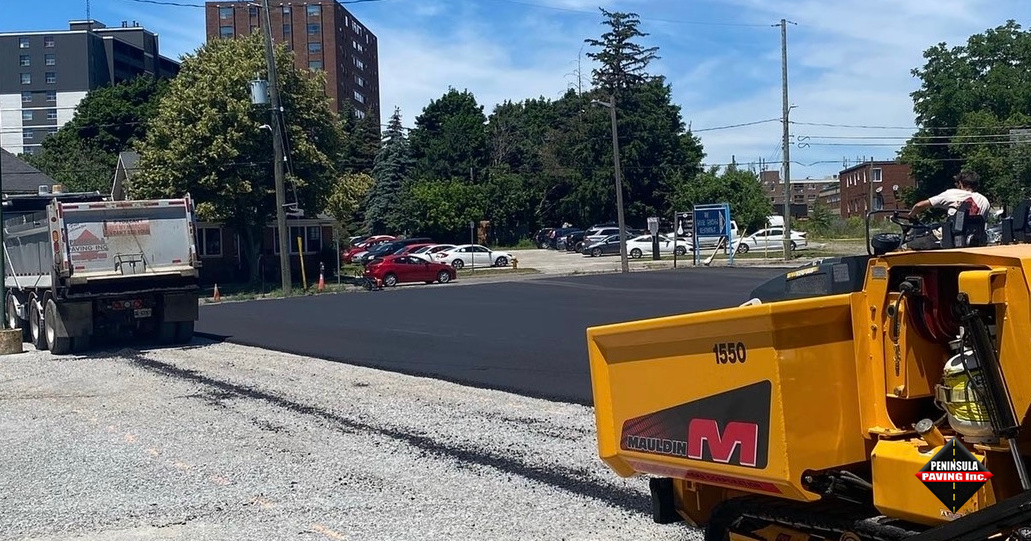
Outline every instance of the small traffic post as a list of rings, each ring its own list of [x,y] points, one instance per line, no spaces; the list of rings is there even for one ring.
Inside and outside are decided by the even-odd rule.
[[[725,241],[727,246],[731,247],[729,251],[730,263],[732,265],[735,251],[732,247],[732,234],[730,208],[728,204],[711,204],[707,205],[694,205],[693,210],[693,231],[694,263],[695,267],[699,264],[700,240],[701,236],[718,238],[717,252]]]
[[[677,268],[677,246],[679,237],[684,236],[686,231],[691,231],[693,224],[692,213],[688,212],[675,212],[674,215],[673,263],[673,268]]]
[[[660,260],[660,252],[658,236],[659,226],[659,218],[655,217],[649,217],[647,220],[649,231],[652,237],[652,252],[653,250],[652,259],[655,260]]]

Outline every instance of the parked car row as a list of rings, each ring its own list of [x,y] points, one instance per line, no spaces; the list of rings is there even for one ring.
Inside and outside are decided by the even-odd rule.
[[[368,237],[353,237],[342,258],[345,262],[363,265],[365,277],[375,279],[389,287],[406,282],[445,283],[457,278],[457,271],[467,266],[478,267],[508,267],[514,258],[510,252],[492,250],[479,244],[466,244],[458,245],[437,243],[425,237],[402,238],[386,235]]]

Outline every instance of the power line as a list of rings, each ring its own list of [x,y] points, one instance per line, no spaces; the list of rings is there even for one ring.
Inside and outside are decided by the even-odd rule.
[[[727,129],[742,127],[778,121],[782,120],[779,118],[773,118],[764,120],[750,122],[731,125],[711,127],[712,128],[694,129],[689,130],[693,133]]]
[[[891,126],[867,125],[839,124],[789,121],[790,124],[813,126],[866,129],[902,129],[916,131],[921,129],[930,130],[945,130],[968,129],[991,130],[1014,129],[1025,129],[1030,127],[1025,125],[1019,126],[928,126],[922,128],[918,126]]]

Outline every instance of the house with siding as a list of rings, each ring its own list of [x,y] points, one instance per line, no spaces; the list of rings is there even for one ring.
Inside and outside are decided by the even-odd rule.
[[[246,281],[249,276],[248,260],[243,248],[240,234],[231,226],[222,223],[198,221],[196,225],[196,248],[202,262],[201,279],[207,283],[229,283]],[[324,263],[327,275],[335,272],[339,258],[334,237],[334,220],[327,215],[321,214],[311,218],[297,217],[286,217],[289,227],[291,274],[295,279],[300,278],[302,256],[304,261],[304,268],[309,284],[318,281],[319,264]],[[279,262],[278,228],[274,216],[263,231],[258,262],[260,273],[266,283],[274,283],[280,281]],[[128,151],[120,153],[112,185],[112,199],[125,199],[139,157],[137,153]]]

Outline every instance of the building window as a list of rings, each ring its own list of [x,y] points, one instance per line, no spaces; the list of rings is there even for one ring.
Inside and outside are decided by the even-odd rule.
[[[250,32],[251,34],[255,33],[258,29],[258,26],[254,24],[251,24],[250,27]]]
[[[56,72],[46,72],[45,76],[46,80],[46,83],[51,84],[55,84],[56,82]]]
[[[309,35],[319,35],[321,26],[317,23],[307,24],[307,30]]]
[[[28,55],[20,55],[19,60],[19,66],[22,67],[28,67],[31,65],[30,60],[30,56]]]
[[[31,129],[23,129],[23,141],[29,141],[33,140],[33,130]]]
[[[872,171],[872,177],[874,182],[882,182],[882,169],[878,168],[874,168]]]
[[[287,35],[291,33],[291,25],[289,24],[283,24],[283,35]]]
[[[25,73],[21,73],[20,76],[21,84],[25,85],[30,84],[31,84],[31,74]]]
[[[258,16],[258,12],[257,7],[250,7],[249,10],[249,16],[252,17],[256,17]]]
[[[33,119],[33,111],[31,110],[22,110],[22,120],[25,121],[32,121]]]
[[[51,127],[49,128],[48,129],[48,134],[51,135],[57,134],[59,129],[56,127]]]
[[[364,103],[366,101],[365,100],[364,96],[357,91],[354,91],[354,99],[360,103]]]
[[[47,91],[46,96],[46,101],[49,102],[56,102],[57,100],[57,92],[55,91]]]
[[[219,227],[202,227],[197,230],[198,235],[197,244],[197,249],[200,256],[205,257],[219,257],[223,255],[222,244],[222,229]]]
[[[22,37],[20,38],[19,39],[19,48],[25,49],[29,48],[29,38],[27,37]]]
[[[54,54],[46,54],[45,57],[45,65],[50,66],[55,66],[56,64],[56,55]]]
[[[233,19],[233,7],[219,7],[219,18],[222,20]]]
[[[364,80],[361,76],[355,75],[355,80],[356,84],[360,87],[364,87]]]
[[[290,229],[289,242],[291,255],[296,255],[298,247],[297,239],[300,237],[304,246],[305,254],[310,254],[319,253],[322,248],[322,230],[320,226],[292,226]],[[278,228],[272,227],[274,243],[274,254],[280,254],[278,239]]]
[[[25,103],[29,103],[33,101],[33,99],[32,92],[22,92],[22,102]]]
[[[47,112],[47,119],[50,120],[56,120],[58,117],[58,113],[56,109],[49,109]]]
[[[234,35],[234,30],[233,26],[220,26],[220,33],[221,37],[226,38],[230,38]]]
[[[315,53],[320,53],[321,51],[321,43],[317,42],[310,42],[312,43],[308,43],[308,51],[310,54]]]
[[[321,15],[321,6],[317,5],[307,5],[307,15],[310,17],[317,17]]]
[[[308,64],[310,70],[322,70],[322,61],[318,60],[310,60]]]
[[[361,60],[356,57],[352,57],[354,65],[359,69],[364,69],[364,64]]]
[[[285,15],[290,15],[291,11],[291,7],[286,5],[282,6],[282,13]]]
[[[55,46],[55,40],[53,36],[44,36],[44,46],[48,48],[51,48]]]

